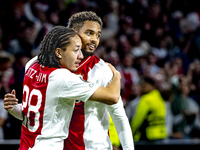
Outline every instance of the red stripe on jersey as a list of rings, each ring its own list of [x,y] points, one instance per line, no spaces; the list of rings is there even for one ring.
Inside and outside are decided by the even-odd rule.
[[[83,138],[84,130],[85,115],[84,114],[84,103],[82,102],[78,102],[80,103],[75,103],[75,105],[69,128],[69,135],[67,139],[65,140],[64,149],[65,150],[85,150],[85,146]],[[87,81],[88,77],[88,73],[100,60],[100,58],[94,55],[88,57],[81,62],[80,67],[79,67],[77,72],[74,73],[79,74],[80,74],[84,77],[82,78]]]
[[[39,64],[35,63],[27,70],[24,77],[23,88],[23,97],[22,108],[23,106],[22,112],[24,117],[22,126],[21,131],[20,146],[19,150],[28,150],[29,148],[34,146],[35,140],[38,135],[40,135],[43,127],[43,116],[45,104],[46,97],[46,93],[48,82],[48,80],[49,74],[57,68],[53,68],[43,67]],[[36,112],[35,109],[36,107],[38,107]],[[37,120],[38,124],[35,123]]]

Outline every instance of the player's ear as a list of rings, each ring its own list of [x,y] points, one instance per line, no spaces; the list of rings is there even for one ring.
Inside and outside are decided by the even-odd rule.
[[[55,53],[55,54],[58,58],[62,58],[61,51],[63,51],[59,48],[56,48]]]

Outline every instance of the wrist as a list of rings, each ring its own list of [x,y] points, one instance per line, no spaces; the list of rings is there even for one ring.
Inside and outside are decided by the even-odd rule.
[[[14,111],[15,107],[15,104],[11,110],[7,110],[11,115],[13,111]]]

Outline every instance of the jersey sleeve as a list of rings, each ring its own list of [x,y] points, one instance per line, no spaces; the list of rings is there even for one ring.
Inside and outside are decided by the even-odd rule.
[[[19,105],[14,105],[13,109],[10,111],[8,111],[11,115],[20,120],[23,120],[22,105],[23,104],[17,104]]]
[[[58,92],[58,96],[60,99],[65,98],[63,99],[75,100],[79,100],[85,102],[90,98],[93,93],[97,90],[99,86],[96,84],[88,82],[82,79],[82,76],[73,74],[69,70],[65,69],[58,69],[51,75],[50,80],[56,81],[57,83],[56,82],[57,87],[56,87]]]
[[[123,150],[134,150],[134,146],[132,134],[131,128],[127,117],[125,111],[121,97],[120,98],[117,104],[111,105],[106,105],[108,111],[113,121],[121,143]],[[113,76],[113,74],[111,70],[107,64],[102,60],[101,60],[99,64],[101,69],[98,70],[102,73],[100,73],[100,85],[104,87],[108,85],[112,80]]]
[[[132,133],[128,118],[127,118],[121,97],[120,98],[117,104],[112,105],[108,105],[106,106],[108,111],[110,114],[113,121],[115,125],[116,130],[118,134],[121,144],[124,150],[134,150],[134,145],[133,140]]]
[[[0,118],[5,119],[7,119],[8,115],[7,111],[4,109],[3,110],[4,105],[3,100],[0,100],[0,108],[1,106],[0,111]]]

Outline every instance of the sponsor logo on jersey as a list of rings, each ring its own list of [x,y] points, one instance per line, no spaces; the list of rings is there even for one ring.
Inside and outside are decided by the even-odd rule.
[[[91,89],[94,85],[94,83],[90,83],[89,86]]]

